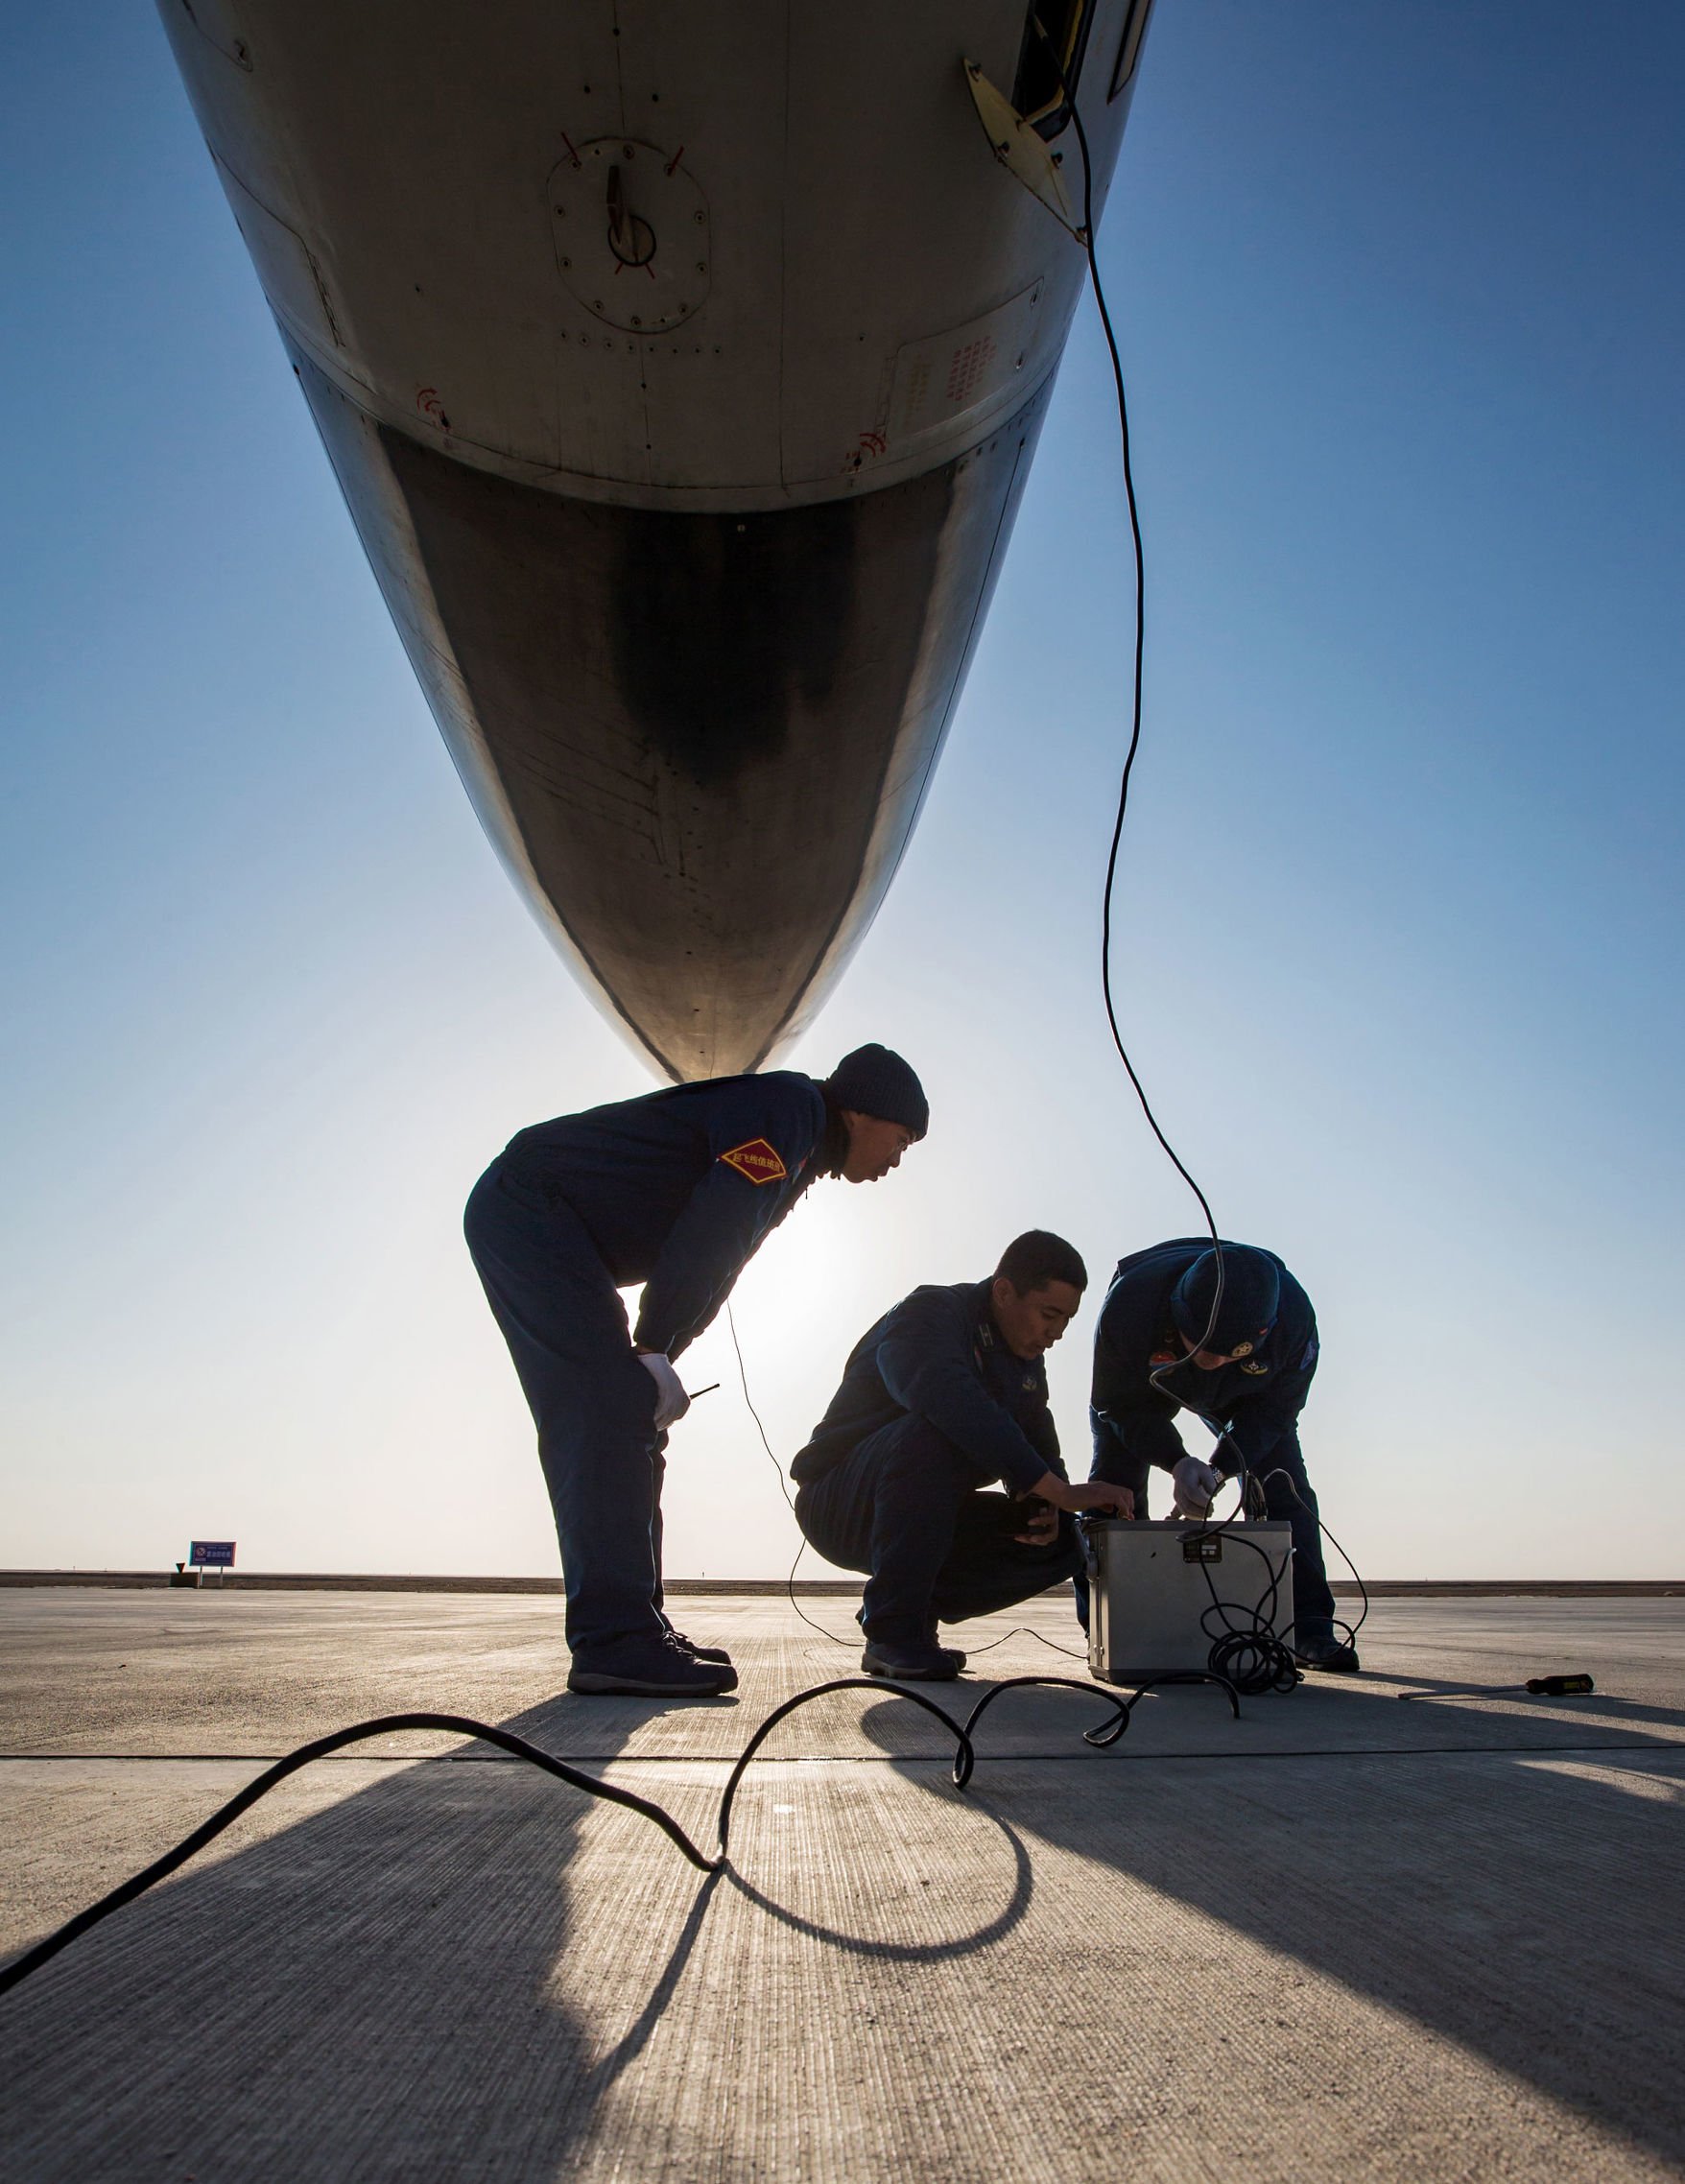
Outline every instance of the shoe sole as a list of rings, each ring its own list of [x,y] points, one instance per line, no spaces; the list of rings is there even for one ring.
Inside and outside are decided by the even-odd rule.
[[[705,1683],[670,1683],[587,1671],[571,1671],[566,1687],[572,1693],[596,1696],[615,1695],[701,1698],[724,1695],[736,1689],[738,1680],[735,1673],[728,1672]]]
[[[948,1668],[920,1671],[898,1670],[863,1664],[863,1673],[871,1676],[899,1681],[942,1681],[957,1680],[959,1669]]]
[[[1334,1665],[1306,1660],[1294,1655],[1295,1666],[1308,1673],[1355,1675],[1361,1673],[1361,1665],[1357,1663]]]

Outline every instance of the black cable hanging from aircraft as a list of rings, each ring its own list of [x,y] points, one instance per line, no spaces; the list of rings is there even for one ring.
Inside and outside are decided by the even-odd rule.
[[[1111,949],[1116,871],[1131,780],[1142,731],[1146,587],[1143,539],[1132,465],[1132,450],[1125,375],[1096,251],[1091,162],[1085,128],[1051,37],[1037,16],[1034,21],[1057,76],[1078,143],[1083,173],[1083,211],[1080,234],[1111,366],[1120,428],[1122,463],[1134,567],[1134,631],[1130,732],[1122,772],[1103,892],[1101,969],[1104,1005],[1112,1040],[1153,1137],[1198,1202],[1217,1255],[1217,1283],[1206,1329],[1207,1339],[1218,1323],[1223,1285],[1222,1242],[1208,1199],[1159,1124],[1121,1032],[1111,985]]]
[[[1131,782],[1142,733],[1146,592],[1144,544],[1135,485],[1126,379],[1096,250],[1092,164],[1085,127],[1055,44],[1038,15],[1032,18],[1059,84],[1076,136],[1082,167],[1083,202],[1078,240],[1081,243],[1111,367],[1119,423],[1122,463],[1134,568],[1134,629],[1129,736],[1122,770],[1103,890],[1101,951],[1102,994],[1109,1033],[1146,1121],[1161,1149],[1198,1201],[1211,1239],[1216,1261],[1216,1281],[1205,1329],[1194,1350],[1203,1350],[1218,1325],[1226,1280],[1222,1241],[1207,1196],[1160,1126],[1120,1028],[1111,981],[1113,909],[1117,867]],[[1202,1617],[1202,1626],[1213,1641],[1207,1662],[1212,1674],[1240,1676],[1239,1688],[1252,1693],[1293,1690],[1301,1678],[1290,1650],[1274,1629],[1274,1613],[1279,1576],[1264,1556],[1270,1579],[1260,1602],[1246,1605],[1220,1601],[1207,1570],[1206,1582],[1222,1627],[1214,1633]],[[1238,1505],[1227,1523],[1241,1516],[1247,1507],[1247,1475],[1243,1460]],[[1149,1378],[1165,1394],[1162,1366]]]
[[[1104,1007],[1112,1041],[1153,1137],[1198,1202],[1216,1257],[1216,1282],[1206,1328],[1195,1350],[1203,1348],[1219,1324],[1225,1276],[1222,1241],[1207,1196],[1160,1126],[1120,1028],[1111,983],[1111,957],[1116,873],[1132,776],[1142,733],[1146,592],[1144,546],[1134,477],[1126,378],[1097,256],[1091,158],[1085,127],[1058,53],[1038,14],[1032,18],[1056,74],[1076,136],[1082,167],[1082,220],[1077,238],[1082,246],[1111,367],[1120,432],[1122,465],[1134,567],[1134,633],[1129,737],[1124,761],[1103,890],[1101,965]],[[1294,1689],[1301,1678],[1291,1650],[1274,1629],[1274,1610],[1280,1577],[1264,1558],[1270,1577],[1259,1602],[1243,1605],[1220,1601],[1207,1572],[1212,1606],[1223,1626],[1215,1635],[1207,1665],[1214,1674],[1237,1676],[1239,1688],[1250,1694]],[[1357,1626],[1338,1622],[1352,1644],[1369,1610],[1366,1588],[1350,1555],[1335,1541],[1364,1598]],[[1251,1498],[1251,1475],[1241,1458],[1239,1500],[1222,1528],[1244,1517]],[[1161,1372],[1150,1376],[1163,1393]],[[1302,1499],[1288,1478],[1295,1502]]]

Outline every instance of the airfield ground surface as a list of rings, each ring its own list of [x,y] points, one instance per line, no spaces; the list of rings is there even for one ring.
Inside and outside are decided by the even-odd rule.
[[[0,2003],[0,2176],[35,2179],[757,2179],[1292,2184],[1339,2179],[1639,2179],[1685,2174],[1685,1599],[1383,1601],[1364,1636],[1365,1675],[1246,1702],[1238,1724],[1208,1689],[1148,1697],[1111,1752],[1082,1745],[1104,1703],[1067,1691],[1009,1694],[985,1718],[973,1788],[955,1793],[939,1726],[885,1694],[841,1693],[785,1722],[740,1794],[729,1875],[705,1883],[646,1821],[449,1738],[396,1739],[295,1776],[178,1875],[84,1938]],[[736,1698],[695,1708],[566,1697],[558,1602],[510,1597],[49,1591],[0,1593],[0,1951],[18,1950],[152,1859],[288,1747],[355,1719],[416,1706],[477,1715],[665,1803],[704,1841],[729,1758],[776,1701],[856,1662],[769,1599],[676,1602],[694,1637],[729,1643],[745,1674]],[[1588,1668],[1595,1697],[1397,1703],[1398,1689]],[[1005,1674],[1084,1670],[1021,1635],[981,1656],[949,1703]],[[959,1633],[976,1647],[1022,1623],[1064,1646],[1078,1642],[1067,1600]],[[804,1602],[817,1620],[849,1630],[846,1601]]]

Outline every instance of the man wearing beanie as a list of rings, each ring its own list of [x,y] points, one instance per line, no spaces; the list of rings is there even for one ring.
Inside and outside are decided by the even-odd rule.
[[[673,1629],[662,1609],[660,1495],[667,1433],[689,1407],[675,1362],[719,1312],[746,1263],[818,1175],[878,1181],[928,1129],[928,1104],[916,1075],[899,1056],[873,1044],[849,1054],[823,1082],[787,1070],[685,1084],[539,1125],[519,1133],[475,1185],[463,1219],[468,1246],[532,1408],[558,1535],[566,1590],[571,1691],[703,1697],[735,1689],[736,1674],[723,1650],[697,1647]],[[643,1285],[636,1326],[629,1329],[619,1289]]]
[[[840,1389],[811,1440],[792,1463],[797,1522],[819,1553],[839,1566],[868,1572],[862,1613],[865,1673],[907,1679],[949,1680],[964,1666],[964,1654],[937,1643],[937,1626],[1001,1610],[1075,1576],[1081,1563],[1070,1513],[1091,1507],[1130,1513],[1129,1493],[1106,1483],[1074,1486],[1067,1481],[1049,1407],[1043,1356],[1077,1312],[1087,1278],[1081,1259],[1069,1244],[1047,1231],[1030,1231],[1010,1244],[990,1280],[916,1290],[870,1328],[849,1358]],[[998,1479],[1006,1494],[984,1491]]]
[[[1171,1473],[1176,1517],[1203,1517],[1222,1480],[1245,1469],[1262,1487],[1268,1513],[1292,1524],[1293,1546],[1293,1652],[1302,1665],[1343,1674],[1358,1670],[1358,1654],[1334,1637],[1334,1602],[1325,1575],[1316,1496],[1308,1481],[1296,1427],[1319,1357],[1317,1332],[1311,1300],[1278,1256],[1259,1247],[1222,1243],[1222,1294],[1218,1291],[1218,1255],[1207,1237],[1168,1241],[1120,1261],[1096,1329],[1092,1396],[1093,1475],[1130,1486],[1138,1518],[1148,1516],[1148,1482],[1152,1466]],[[1209,1463],[1187,1453],[1172,1419],[1184,1407],[1222,1436]]]

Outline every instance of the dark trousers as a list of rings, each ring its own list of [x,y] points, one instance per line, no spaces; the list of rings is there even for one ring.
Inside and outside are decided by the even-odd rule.
[[[1310,1484],[1296,1431],[1283,1436],[1264,1461],[1262,1477],[1267,1511],[1270,1518],[1291,1522],[1293,1552],[1293,1633],[1302,1638],[1332,1635],[1335,1602],[1325,1573],[1317,1498]],[[1148,1496],[1151,1466],[1142,1460],[1138,1478],[1127,1476],[1128,1460],[1114,1454],[1107,1460],[1107,1477],[1134,1491],[1136,1519],[1149,1517]],[[1086,1579],[1079,1586],[1080,1613],[1086,1624]]]
[[[624,1303],[581,1223],[566,1204],[552,1204],[503,1179],[495,1162],[471,1193],[463,1221],[468,1247],[513,1361],[537,1429],[539,1456],[556,1520],[567,1597],[566,1637],[573,1653],[582,1659],[661,1637],[666,1626],[660,1608],[660,1490],[666,1436],[654,1428],[655,1383],[634,1356]]]
[[[1070,1517],[1061,1514],[1056,1541],[1041,1549],[1013,1540],[1031,1506],[1011,1503],[1005,1494],[980,1490],[978,1469],[934,1426],[911,1413],[867,1436],[839,1465],[798,1491],[795,1510],[804,1535],[823,1557],[842,1567],[869,1573],[861,1619],[868,1638],[890,1645],[915,1645],[931,1637],[936,1621],[957,1622],[1011,1606],[1077,1574],[1081,1560]]]

